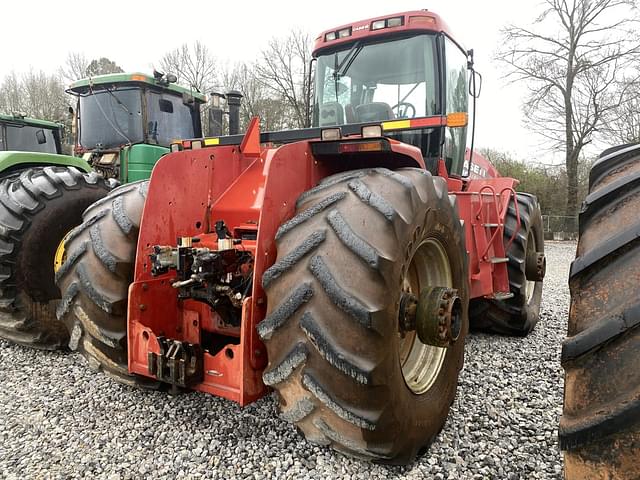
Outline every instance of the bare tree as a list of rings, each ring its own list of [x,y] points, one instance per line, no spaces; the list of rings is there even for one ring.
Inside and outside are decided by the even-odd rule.
[[[261,121],[261,129],[265,131],[283,130],[290,124],[289,111],[286,104],[263,84],[257,77],[255,64],[240,63],[230,68],[224,68],[219,72],[220,90],[226,92],[230,90],[238,90],[243,96],[241,110],[241,129],[246,128],[249,120],[255,116],[259,116]]]
[[[217,71],[216,73],[217,60],[206,46],[199,41],[197,41],[190,46],[185,44],[165,54],[161,59],[159,63],[159,69],[165,73],[172,73],[176,75],[178,83],[185,84],[200,92],[206,93],[210,93],[217,83]],[[209,105],[205,105],[201,110],[201,115],[203,127],[203,133],[208,136],[208,121],[207,123]]]
[[[67,57],[65,64],[65,66],[60,69],[61,76],[68,82],[72,82],[82,78],[86,77],[87,73],[86,73],[90,62],[87,59],[84,54],[77,52],[70,52]]]
[[[115,73],[122,73],[123,69],[113,61],[106,57],[102,57],[89,61],[84,54],[77,52],[70,52],[67,57],[65,64],[60,70],[60,74],[65,81],[72,82],[90,76],[94,76]]]
[[[38,118],[49,119],[59,121],[66,118],[68,103],[64,91],[64,87],[60,78],[56,75],[49,75],[41,71],[35,72],[31,71],[23,76],[22,83],[23,95],[28,106],[29,114]]]
[[[279,98],[287,107],[291,118],[287,126],[291,128],[301,128],[308,125],[310,108],[309,87],[309,80],[308,71],[311,58],[311,39],[308,33],[297,30],[293,30],[287,38],[273,38],[268,44],[267,48],[261,52],[260,61],[254,66],[257,78],[275,98]]]
[[[610,120],[606,127],[607,130],[616,141],[620,143],[633,143],[640,142],[640,81],[631,81],[624,87],[624,92],[623,99],[615,112],[615,116]]]
[[[198,41],[190,46],[185,44],[165,54],[159,62],[160,68],[164,73],[172,73],[176,75],[179,83],[186,84],[195,88],[201,92],[208,92],[216,83],[216,59],[205,45]]]
[[[24,108],[24,100],[22,96],[21,81],[17,74],[13,71],[6,75],[0,85],[0,113],[10,114],[27,113]]]
[[[564,149],[568,181],[566,199],[566,215],[571,218],[577,214],[578,202],[578,164],[583,148],[593,141],[594,137],[620,104],[625,94],[625,79],[640,51],[640,45],[635,14],[635,0],[543,0],[543,10],[529,27],[509,26],[503,30],[503,43],[496,59],[508,67],[507,77],[514,81],[526,81],[529,95],[523,109],[529,125],[543,137],[549,149]]]
[[[56,121],[63,121],[67,116],[68,100],[64,92],[64,88],[61,78],[57,75],[49,75],[42,71],[31,71],[19,77],[14,71],[6,76],[0,85],[0,111],[8,113],[19,113],[38,118]]]

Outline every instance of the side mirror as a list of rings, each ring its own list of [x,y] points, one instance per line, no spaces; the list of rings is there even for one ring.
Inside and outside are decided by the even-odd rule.
[[[307,86],[305,102],[306,109],[305,116],[305,124],[306,128],[311,127],[314,115],[315,82],[315,65],[317,60],[316,58],[312,58],[309,63],[308,73],[306,81],[307,82]]]
[[[156,121],[149,121],[147,126],[149,138],[157,143],[158,141],[158,122]]]
[[[184,105],[192,106],[195,104],[195,100],[194,96],[188,93],[184,92],[182,95],[182,101]]]
[[[472,74],[469,79],[469,94],[475,98],[479,98],[481,92],[482,84],[482,75],[477,71],[472,69],[471,72]]]
[[[40,129],[35,132],[36,139],[39,145],[40,144],[45,144],[47,141],[46,136],[44,130]]]

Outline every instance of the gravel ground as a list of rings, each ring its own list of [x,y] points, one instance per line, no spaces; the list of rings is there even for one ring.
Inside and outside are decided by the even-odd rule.
[[[0,478],[277,478],[348,478],[352,479],[413,478],[460,479],[542,479],[561,478],[562,461],[557,442],[557,425],[562,403],[562,372],[559,361],[560,345],[565,334],[569,297],[567,283],[568,268],[575,252],[575,243],[547,243],[548,270],[544,290],[541,322],[530,336],[522,340],[474,334],[467,341],[465,365],[457,395],[446,426],[428,452],[408,467],[387,467],[362,463],[305,442],[291,426],[278,418],[275,398],[269,396],[244,409],[227,401],[195,392],[173,398],[158,392],[142,392],[115,384],[104,376],[92,374],[78,355],[32,351],[0,341]]]

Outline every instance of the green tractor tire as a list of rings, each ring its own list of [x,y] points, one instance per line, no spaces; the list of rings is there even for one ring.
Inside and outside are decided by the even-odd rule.
[[[107,195],[116,184],[114,180],[105,180],[94,172],[86,173],[73,166],[39,166],[0,174],[0,337],[22,345],[49,350],[66,348],[69,334],[63,324],[56,319],[55,312],[61,293],[54,283],[56,258],[59,265],[64,259],[63,240],[66,234],[82,221],[82,213],[91,204]]]

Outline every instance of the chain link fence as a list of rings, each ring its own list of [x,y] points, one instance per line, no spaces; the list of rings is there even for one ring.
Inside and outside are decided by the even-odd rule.
[[[543,228],[545,239],[550,240],[576,240],[578,236],[578,232],[577,228],[578,224],[578,216],[550,215],[542,215]]]

